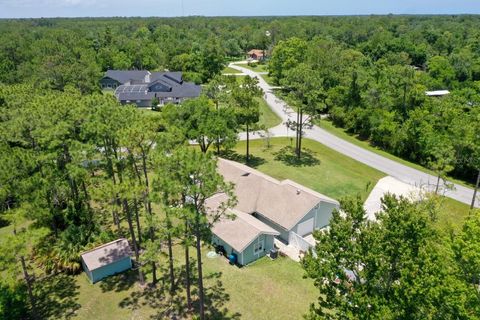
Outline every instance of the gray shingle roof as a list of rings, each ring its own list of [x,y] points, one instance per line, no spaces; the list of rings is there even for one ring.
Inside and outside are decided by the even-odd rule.
[[[201,92],[201,87],[193,83],[183,81],[182,72],[156,72],[150,73],[149,71],[141,70],[133,70],[129,71],[121,70],[108,70],[105,75],[105,76],[116,80],[123,84],[115,90],[115,96],[121,101],[151,100],[155,97],[162,98],[191,98],[198,97]],[[158,82],[171,90],[167,92],[151,92],[149,87]]]
[[[250,215],[237,210],[232,209],[230,210],[236,217],[233,219],[223,218],[214,225],[212,232],[219,238],[227,243],[238,252],[241,252],[259,236],[259,235],[264,234],[277,236],[280,233],[273,229],[259,220]]]
[[[124,101],[128,100],[132,101],[139,100],[150,100],[155,97],[162,98],[172,97],[173,98],[191,98],[198,97],[201,92],[201,87],[196,85],[192,83],[184,82],[183,85],[179,85],[172,87],[172,91],[168,92],[150,92],[143,90],[143,92],[133,90],[133,91],[128,88],[129,87],[124,85],[120,86],[116,89],[115,94],[119,100]]]
[[[322,202],[330,203],[338,206],[339,202],[335,200],[290,180],[279,181],[256,170],[236,162],[223,159],[218,159],[218,171],[224,176],[225,180],[235,184],[235,192],[238,202],[235,209],[248,213],[252,213],[256,212],[288,230],[292,228],[312,209],[318,204]]]
[[[105,76],[118,81],[123,84],[127,83],[131,80],[140,81],[144,81],[145,77],[148,73],[148,71],[144,70],[108,70],[105,74]]]
[[[110,242],[88,251],[84,252],[81,256],[85,264],[90,271],[97,269],[115,262],[120,260],[131,255],[131,251],[129,245],[128,240],[123,238]]]

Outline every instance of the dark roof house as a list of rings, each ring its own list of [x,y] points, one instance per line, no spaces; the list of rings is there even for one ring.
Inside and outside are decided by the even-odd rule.
[[[129,71],[115,70],[108,70],[100,81],[102,88],[110,88],[115,89],[115,95],[122,104],[126,104],[133,103],[140,107],[151,107],[151,102],[153,98],[157,98],[160,105],[167,103],[180,103],[185,99],[198,97],[201,92],[201,87],[193,83],[184,81],[182,72],[151,72],[143,70],[133,70]]]

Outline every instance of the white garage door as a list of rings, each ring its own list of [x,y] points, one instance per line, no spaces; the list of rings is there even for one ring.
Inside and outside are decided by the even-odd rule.
[[[297,229],[297,234],[301,236],[303,236],[312,233],[314,229],[314,217],[303,222],[298,224]]]

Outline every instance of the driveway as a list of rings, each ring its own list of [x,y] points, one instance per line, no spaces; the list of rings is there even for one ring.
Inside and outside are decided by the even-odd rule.
[[[312,130],[307,128],[305,136],[311,139],[319,142],[341,153],[408,184],[432,191],[434,190],[437,178],[431,175],[407,166],[357,146],[338,137],[317,126],[313,126]],[[290,119],[292,120],[296,119],[296,114],[288,104],[276,97],[271,86],[257,73],[241,66],[242,62],[236,62],[228,66],[239,71],[249,76],[258,78],[260,87],[262,88],[265,94],[264,98],[270,107],[282,120],[282,124],[270,129],[269,131],[273,137],[290,137],[294,136],[294,132],[287,129],[285,122]],[[441,192],[446,196],[466,204],[470,205],[473,195],[473,189],[465,187],[454,183],[454,190],[448,190],[442,182],[441,188]],[[250,136],[251,139],[258,139],[262,138],[259,133],[255,133]],[[239,138],[243,140],[246,138],[243,132]],[[479,202],[477,199],[475,207],[479,207]]]

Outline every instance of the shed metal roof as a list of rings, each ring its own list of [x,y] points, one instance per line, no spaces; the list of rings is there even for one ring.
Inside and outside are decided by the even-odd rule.
[[[427,91],[424,93],[428,96],[442,96],[450,94],[450,91],[448,90],[437,90],[433,91]]]
[[[120,260],[125,258],[131,256],[131,250],[127,239],[122,238],[117,240],[110,242],[88,251],[87,251],[80,255],[89,271],[91,271],[113,263]]]

